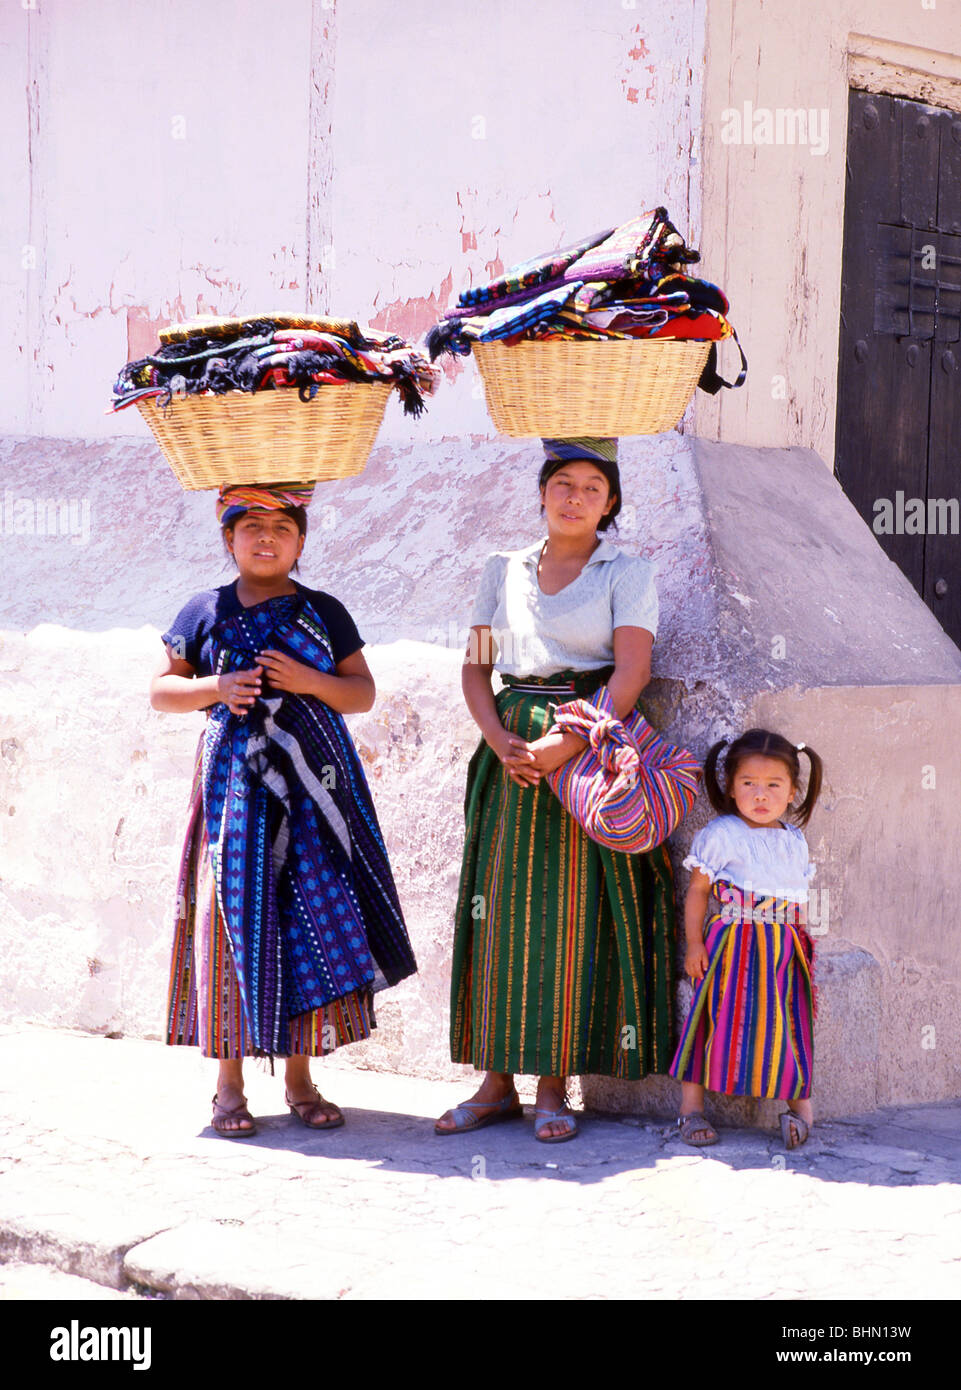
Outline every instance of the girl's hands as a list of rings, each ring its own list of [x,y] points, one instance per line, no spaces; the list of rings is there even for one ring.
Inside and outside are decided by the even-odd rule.
[[[695,984],[702,980],[708,967],[708,954],[703,940],[699,942],[688,942],[686,950],[684,968],[685,972]]]
[[[299,662],[281,652],[271,649],[267,649],[257,654],[269,682],[275,689],[292,694],[305,695],[314,693],[314,678],[317,674],[315,668]]]
[[[703,926],[712,885],[710,875],[698,867],[693,867],[685,901],[684,924],[686,941],[685,972],[694,983],[701,981],[705,975],[709,962],[703,935]]]
[[[540,779],[540,772],[534,765],[534,757],[529,743],[501,727],[484,738],[501,762],[510,778],[519,786],[536,785]]]
[[[251,669],[221,674],[217,679],[217,689],[232,714],[243,717],[253,705],[261,692],[260,676],[263,668],[259,665]]]

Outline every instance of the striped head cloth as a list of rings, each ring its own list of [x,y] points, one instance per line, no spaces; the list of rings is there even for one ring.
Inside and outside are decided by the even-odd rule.
[[[247,510],[273,510],[294,507],[307,507],[311,501],[315,484],[279,484],[275,485],[257,484],[224,485],[220,490],[216,504],[217,519],[222,526],[229,525]]]
[[[541,439],[547,461],[563,461],[581,459],[617,464],[617,438],[592,438],[585,437],[570,439]]]

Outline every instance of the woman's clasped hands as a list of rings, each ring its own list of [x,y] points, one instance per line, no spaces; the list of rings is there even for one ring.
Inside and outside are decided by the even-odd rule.
[[[528,742],[504,728],[487,741],[510,777],[518,786],[536,786],[542,778],[557,769],[576,752],[579,739],[573,747],[570,737],[559,732],[547,734],[538,739]]]

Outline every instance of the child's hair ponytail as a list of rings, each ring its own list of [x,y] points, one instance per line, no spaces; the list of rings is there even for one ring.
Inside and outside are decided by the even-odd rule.
[[[808,822],[821,790],[823,778],[823,763],[819,755],[805,744],[798,745],[798,751],[806,753],[810,764],[810,769],[806,793],[800,805],[795,812],[795,817],[800,825],[805,826]]]
[[[709,751],[705,762],[704,777],[704,785],[712,806],[721,814],[729,814],[733,808],[732,800],[719,785],[717,774],[717,764],[720,753],[727,741],[723,739],[713,744]],[[726,781],[730,783],[730,776],[726,776]]]
[[[755,728],[748,731],[731,744],[723,761],[724,788],[720,784],[717,771],[718,760],[727,740],[720,740],[710,748],[705,762],[704,783],[711,805],[721,814],[737,814],[735,799],[730,791],[740,763],[749,757],[756,755],[780,760],[786,765],[793,784],[798,785],[800,781],[800,752],[806,753],[811,766],[804,798],[799,806],[791,809],[790,813],[800,826],[805,826],[809,820],[821,790],[823,779],[823,763],[818,754],[805,744],[794,745],[782,736],[767,730]]]

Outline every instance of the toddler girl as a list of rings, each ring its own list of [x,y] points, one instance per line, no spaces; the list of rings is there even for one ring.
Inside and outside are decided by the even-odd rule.
[[[719,785],[716,768],[724,739],[711,747],[705,764],[705,787],[718,816],[696,834],[684,866],[693,869],[685,904],[686,972],[697,987],[669,1074],[682,1081],[682,1102],[678,1123],[683,1141],[698,1147],[717,1143],[717,1135],[703,1114],[705,1088],[727,1094],[785,1099],[790,1110],[780,1117],[785,1146],[790,1150],[806,1142],[813,1119],[810,1100],[813,1045],[813,943],[806,930],[807,885],[815,872],[802,831],[785,817],[807,824],[822,783],[822,762],[814,751],[763,729],[751,729],[730,745],[723,762],[724,786]],[[811,762],[805,797],[796,807],[802,750]],[[716,899],[705,929],[704,919],[712,889]]]

